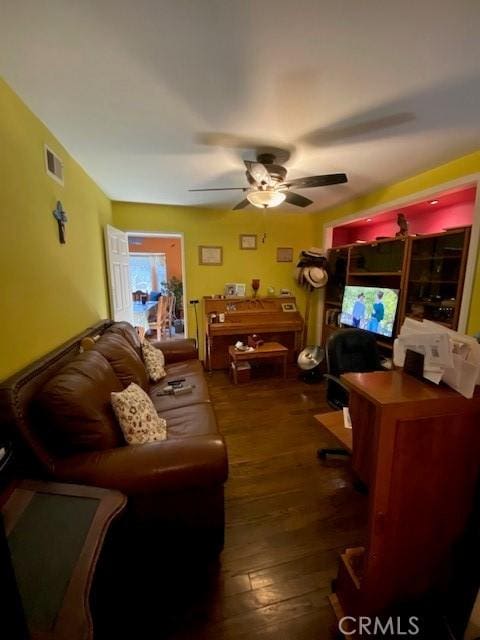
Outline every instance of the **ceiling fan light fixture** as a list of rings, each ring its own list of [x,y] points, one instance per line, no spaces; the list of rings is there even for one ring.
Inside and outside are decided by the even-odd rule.
[[[255,206],[259,208],[266,208],[275,207],[281,204],[286,198],[286,194],[282,192],[275,190],[267,190],[253,190],[247,193],[247,198],[250,203]]]

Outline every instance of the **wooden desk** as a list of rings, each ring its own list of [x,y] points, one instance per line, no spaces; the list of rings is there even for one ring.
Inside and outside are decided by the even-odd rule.
[[[353,448],[352,439],[352,429],[346,428],[344,427],[343,411],[334,411],[315,415],[314,418],[335,437],[344,449],[351,453]]]
[[[453,552],[467,526],[474,507],[474,497],[480,469],[480,394],[478,389],[473,399],[466,399],[448,387],[429,384],[397,371],[347,374],[341,378],[350,388],[350,413],[352,421],[352,466],[355,473],[368,487],[368,527],[362,547],[353,553],[348,550],[341,556],[336,591],[340,611],[349,616],[370,615],[391,610],[397,604],[411,602],[443,586],[454,561]],[[479,551],[471,548],[471,558]],[[462,548],[466,558],[470,549]]]
[[[126,498],[118,492],[97,488],[47,482],[23,481],[13,492],[2,509],[5,529],[9,545],[19,593],[32,640],[90,640],[93,636],[93,628],[89,605],[89,593],[96,563],[108,528],[113,518],[121,512],[126,504]]]
[[[237,362],[267,359],[280,359],[283,366],[283,377],[286,378],[287,363],[288,349],[282,345],[276,342],[265,342],[252,351],[239,351],[232,345],[229,346],[228,352],[230,361],[234,366],[232,366],[234,383],[237,384],[237,371],[236,366]]]

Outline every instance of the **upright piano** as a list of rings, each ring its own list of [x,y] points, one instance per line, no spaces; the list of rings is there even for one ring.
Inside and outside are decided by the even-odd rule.
[[[301,344],[304,322],[296,307],[296,300],[294,296],[285,297],[264,297],[220,298],[204,297],[205,350],[208,370],[228,368],[228,346],[240,341],[246,343],[248,335],[257,334],[265,341],[277,341],[289,349],[289,360],[293,361]],[[224,323],[218,320],[221,313],[224,317]],[[215,322],[211,322],[212,314],[216,316]]]

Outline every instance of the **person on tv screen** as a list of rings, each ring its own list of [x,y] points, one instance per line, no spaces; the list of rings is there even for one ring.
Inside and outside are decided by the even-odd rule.
[[[376,299],[373,305],[372,313],[368,325],[368,330],[374,332],[378,332],[378,328],[379,324],[384,318],[384,305],[382,301],[383,295],[383,291],[377,291]]]
[[[357,295],[357,300],[355,301],[352,313],[352,322],[354,327],[359,328],[360,324],[363,319],[365,315],[365,297],[363,293]]]

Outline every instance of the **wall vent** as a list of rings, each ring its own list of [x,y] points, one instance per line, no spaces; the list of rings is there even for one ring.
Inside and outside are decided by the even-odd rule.
[[[46,171],[49,176],[58,182],[62,185],[64,185],[63,167],[63,163],[61,159],[56,155],[54,151],[45,144],[45,161]]]

